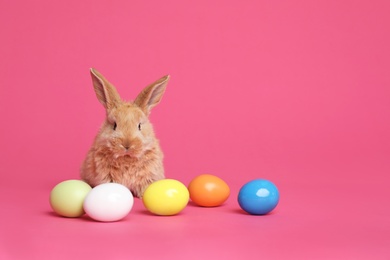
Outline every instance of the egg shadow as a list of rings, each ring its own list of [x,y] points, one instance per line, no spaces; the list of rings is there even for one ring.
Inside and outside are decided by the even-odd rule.
[[[230,210],[231,213],[236,214],[249,216],[260,217],[265,217],[270,216],[275,214],[276,213],[272,211],[268,213],[264,214],[251,214],[241,209],[234,209]]]
[[[58,217],[62,218],[66,218],[64,217],[59,215],[52,211],[46,211],[42,213],[44,215],[50,217],[54,217],[58,218]]]
[[[154,214],[145,209],[140,210],[136,211],[136,213],[143,215],[152,216],[154,216]]]
[[[96,222],[86,214],[81,215],[83,216],[77,217],[70,217],[62,216],[52,211],[46,211],[42,213],[44,215],[53,218],[71,220],[78,220],[76,221],[82,220],[80,221]]]
[[[194,207],[198,207],[198,208],[203,206],[200,206],[194,203],[193,201],[189,201],[187,205],[188,206]]]

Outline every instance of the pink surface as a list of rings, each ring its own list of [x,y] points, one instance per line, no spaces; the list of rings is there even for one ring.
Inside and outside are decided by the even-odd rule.
[[[390,259],[389,161],[390,149],[390,22],[388,1],[304,1],[74,1],[0,1],[0,114],[1,118],[0,195],[1,210],[0,235],[0,259],[294,259]],[[97,223],[86,217],[79,219],[61,218],[52,213],[48,201],[50,190],[60,181],[78,178],[80,165],[104,117],[104,110],[95,97],[88,70],[95,66],[117,87],[122,96],[131,99],[146,85],[166,74],[172,77],[161,104],[155,108],[151,118],[165,154],[166,176],[187,183],[201,173],[215,174],[230,184],[232,195],[223,207],[201,209],[191,204],[177,217],[159,217],[148,214],[139,199],[127,218],[117,223]],[[267,178],[279,186],[281,202],[272,214],[265,216],[249,216],[239,209],[236,199],[239,188],[246,182],[256,178]]]

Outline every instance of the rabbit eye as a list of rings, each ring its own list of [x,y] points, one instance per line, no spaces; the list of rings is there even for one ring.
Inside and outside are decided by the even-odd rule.
[[[117,124],[118,123],[114,122],[113,130],[116,130],[117,126]]]
[[[141,123],[138,124],[138,128],[141,132]]]

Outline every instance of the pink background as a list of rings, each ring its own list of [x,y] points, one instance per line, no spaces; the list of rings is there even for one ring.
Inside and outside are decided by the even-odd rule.
[[[253,0],[235,1],[148,1],[102,0],[36,1],[0,0],[0,145],[1,149],[0,164],[0,259],[305,259],[390,259],[389,177],[390,163],[390,3],[385,0],[372,1],[308,0],[278,1]],[[117,223],[97,223],[86,217],[79,219],[61,218],[52,213],[48,201],[50,191],[60,181],[78,178],[80,165],[104,117],[104,110],[95,97],[88,70],[94,66],[115,85],[124,98],[132,100],[142,88],[165,74],[172,76],[161,104],[154,109],[151,118],[165,154],[166,176],[187,183],[201,173],[211,173],[223,178],[231,188],[231,196],[224,206],[216,208],[200,208],[190,204],[179,216],[159,217],[148,214],[139,199],[127,218]],[[241,211],[237,202],[238,189],[245,183],[256,178],[265,178],[274,182],[280,190],[281,202],[272,214],[265,216],[250,216]]]

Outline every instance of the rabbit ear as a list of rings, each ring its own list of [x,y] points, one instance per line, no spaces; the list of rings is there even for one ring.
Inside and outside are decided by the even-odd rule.
[[[106,109],[107,110],[109,110],[116,106],[117,104],[121,102],[120,96],[119,95],[114,86],[102,75],[95,69],[91,68],[90,70],[93,83],[93,85],[96,95],[98,99],[103,105]]]
[[[149,115],[151,109],[159,103],[165,91],[167,83],[168,83],[170,77],[168,74],[145,88],[137,97],[134,103],[141,108],[146,115]]]

